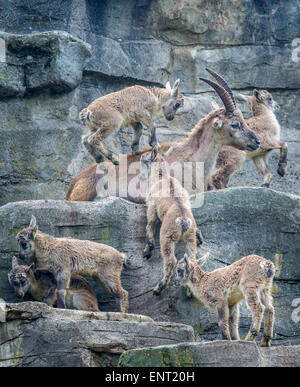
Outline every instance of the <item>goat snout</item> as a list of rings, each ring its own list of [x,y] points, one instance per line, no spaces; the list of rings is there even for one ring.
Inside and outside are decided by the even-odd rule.
[[[20,290],[16,290],[16,297],[19,298],[23,298],[23,294]]]
[[[170,114],[169,113],[166,117],[167,120],[170,121],[174,119],[174,116]]]

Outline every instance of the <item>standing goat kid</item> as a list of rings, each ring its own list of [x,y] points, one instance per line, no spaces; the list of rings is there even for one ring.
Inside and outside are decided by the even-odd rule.
[[[98,285],[103,286],[112,293],[115,298],[118,310],[124,313],[128,311],[128,292],[122,288],[120,276],[123,266],[127,267],[128,262],[123,254],[112,247],[102,244],[85,240],[81,240],[70,238],[56,238],[49,235],[38,230],[35,217],[32,216],[29,227],[24,229],[17,234],[17,240],[19,244],[19,257],[26,260],[27,264],[35,263],[37,267],[43,268],[49,270],[53,275],[57,283],[57,304],[58,308],[65,308],[66,304],[65,300],[67,290],[70,286],[71,274],[76,273],[91,277],[96,281]]]
[[[149,184],[150,188],[147,200],[147,226],[146,228],[147,242],[144,252],[144,258],[149,259],[154,248],[154,238],[155,224],[157,219],[161,220],[160,239],[160,249],[164,264],[164,276],[162,280],[154,289],[154,294],[159,295],[168,285],[176,265],[175,248],[175,244],[180,240],[184,242],[189,257],[195,257],[197,246],[197,237],[201,244],[203,239],[199,231],[197,235],[197,227],[192,212],[188,193],[175,178],[171,177],[168,173],[166,164],[163,156],[159,155],[155,158],[156,162],[151,164],[151,152],[141,155],[141,179],[149,178]]]
[[[13,288],[17,297],[23,298],[27,292],[30,293],[34,300],[46,303],[47,305],[52,306],[56,305],[57,296],[56,294],[57,284],[53,275],[48,270],[42,269],[33,270],[31,266],[23,265],[19,265],[16,257],[13,257],[12,262],[12,269],[7,276],[10,284]],[[96,295],[89,283],[80,275],[73,274],[71,277],[70,286],[66,291],[66,308],[73,309],[99,312],[97,299]]]
[[[177,263],[175,284],[179,285],[188,286],[194,296],[205,304],[205,306],[218,312],[219,325],[223,339],[230,340],[239,340],[239,302],[244,299],[251,311],[252,315],[252,323],[245,340],[250,341],[255,341],[257,335],[259,334],[262,320],[264,316],[264,331],[260,346],[271,346],[271,339],[273,335],[274,317],[274,311],[272,297],[272,288],[273,278],[275,274],[275,268],[272,262],[256,255],[251,255],[244,257],[228,266],[209,272],[202,271],[201,267],[205,262],[209,254],[208,252],[204,257],[200,258],[198,261],[194,259],[188,260],[186,256]]]
[[[226,188],[231,177],[235,172],[241,168],[244,162],[247,157],[251,159],[263,178],[263,187],[269,187],[272,178],[272,174],[267,164],[267,158],[272,150],[276,149],[280,149],[280,157],[277,171],[279,175],[283,177],[286,171],[287,159],[287,154],[288,148],[286,143],[280,140],[280,126],[274,113],[280,107],[274,100],[271,94],[266,90],[258,90],[254,89],[252,97],[239,94],[240,98],[251,105],[253,117],[246,120],[247,124],[260,140],[261,144],[259,149],[253,152],[244,151],[228,146],[224,146],[219,153],[217,160],[216,167],[219,170],[213,175],[212,180],[213,185],[218,189]]]
[[[156,129],[153,122],[153,117],[162,110],[167,120],[173,120],[178,109],[183,106],[184,100],[178,89],[180,81],[178,78],[171,89],[169,81],[166,85],[166,88],[150,87],[149,88],[137,85],[106,95],[95,100],[86,108],[80,112],[79,117],[82,123],[86,124],[93,134],[90,133],[83,138],[83,143],[87,150],[98,163],[104,160],[104,157],[110,160],[115,164],[119,164],[118,158],[112,152],[107,150],[103,145],[103,140],[117,130],[127,125],[131,125],[134,131],[134,137],[131,146],[133,155],[139,154],[139,143],[143,128],[142,123],[148,128],[149,144],[151,147],[157,144],[156,133]]]

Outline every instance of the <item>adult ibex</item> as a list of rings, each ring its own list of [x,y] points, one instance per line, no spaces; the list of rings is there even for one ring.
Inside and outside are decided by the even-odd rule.
[[[260,142],[256,135],[250,130],[241,112],[236,106],[232,91],[222,77],[213,71],[207,70],[214,76],[218,83],[206,79],[202,79],[216,90],[223,103],[225,108],[217,109],[212,112],[198,122],[189,135],[183,142],[177,143],[166,143],[162,144],[159,150],[160,155],[164,153],[172,146],[172,152],[166,156],[166,160],[170,165],[174,162],[179,162],[183,164],[185,162],[204,162],[204,181],[205,189],[210,188],[211,175],[220,149],[225,145],[230,145],[241,150],[255,151],[259,148]],[[103,175],[97,176],[97,164],[93,164],[78,174],[71,182],[66,197],[67,200],[79,201],[92,200],[97,196],[97,183],[101,183],[101,179],[106,178]],[[139,174],[139,170],[129,172],[131,164],[135,162],[139,164],[141,155],[127,155],[127,180],[129,185],[132,179],[136,179]],[[128,192],[126,198],[135,202],[145,202],[145,197],[140,197],[132,196]],[[116,170],[117,183],[118,185],[119,168],[117,165]],[[193,187],[197,186],[193,177],[193,183],[189,186]],[[142,154],[152,149],[143,149]],[[192,190],[189,190],[189,194],[196,193]],[[109,163],[105,166],[109,169]]]
[[[110,160],[115,164],[119,164],[119,160],[112,152],[107,150],[103,145],[103,140],[115,131],[127,125],[131,125],[134,131],[134,138],[131,146],[133,154],[139,154],[139,143],[142,133],[142,123],[148,128],[149,145],[153,146],[157,144],[156,133],[156,129],[153,121],[153,117],[162,110],[167,120],[173,120],[178,109],[183,106],[184,100],[178,89],[180,81],[178,78],[171,89],[169,82],[166,84],[166,88],[134,86],[106,95],[95,100],[86,108],[81,111],[79,115],[81,122],[85,124],[94,133],[86,135],[83,139],[83,143],[87,150],[98,163],[104,160],[104,157]]]

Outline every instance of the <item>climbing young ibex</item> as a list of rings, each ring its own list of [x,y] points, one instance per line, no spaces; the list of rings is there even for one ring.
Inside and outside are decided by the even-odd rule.
[[[57,308],[65,308],[66,304],[66,292],[69,287],[72,273],[77,273],[91,277],[101,286],[103,286],[112,293],[115,298],[118,309],[125,313],[128,311],[128,292],[122,288],[120,276],[123,266],[130,267],[130,264],[124,255],[112,247],[102,244],[85,240],[81,240],[70,238],[56,238],[49,235],[38,230],[36,219],[32,216],[29,227],[25,228],[17,234],[17,240],[19,244],[19,258],[26,260],[27,264],[35,263],[38,268],[43,268],[49,270],[53,275],[57,284]]]
[[[286,143],[280,140],[280,126],[274,113],[280,107],[274,100],[271,94],[266,90],[258,90],[254,89],[252,96],[247,96],[239,94],[240,98],[249,103],[251,106],[253,117],[247,120],[247,124],[259,139],[261,143],[260,147],[257,151],[251,152],[241,151],[230,146],[224,146],[219,153],[217,160],[216,167],[219,170],[212,176],[212,184],[218,189],[226,188],[231,177],[237,170],[241,168],[244,162],[247,157],[251,159],[263,178],[263,187],[269,187],[272,178],[272,174],[267,164],[267,158],[272,150],[276,149],[280,149],[280,157],[277,171],[279,175],[283,177],[286,171],[287,159],[287,154],[288,148]]]
[[[143,128],[142,123],[148,128],[149,144],[151,147],[157,144],[156,133],[156,129],[153,121],[153,117],[162,110],[167,120],[173,120],[178,109],[183,106],[184,100],[178,89],[180,81],[178,78],[171,89],[169,81],[166,85],[166,88],[134,86],[106,95],[95,100],[86,108],[81,111],[79,115],[81,121],[94,133],[86,135],[83,139],[83,143],[87,150],[98,163],[104,160],[104,157],[110,160],[115,164],[119,164],[117,156],[103,146],[103,140],[115,131],[127,125],[131,125],[134,131],[134,137],[131,146],[133,155],[139,153],[139,143]]]
[[[213,71],[208,70],[214,77],[218,83],[206,79],[202,79],[216,90],[219,96],[222,100],[225,108],[215,110],[199,121],[190,134],[183,142],[177,143],[165,143],[160,146],[159,153],[164,154],[172,145],[173,151],[166,157],[166,161],[170,164],[174,162],[179,162],[183,164],[185,162],[204,162],[204,184],[206,189],[210,186],[211,176],[219,152],[224,145],[230,145],[241,150],[254,151],[258,149],[260,143],[257,137],[249,128],[243,117],[242,113],[236,106],[232,91],[222,77]],[[70,184],[66,197],[67,200],[78,201],[93,200],[97,195],[96,187],[104,175],[97,175],[97,164],[93,164],[74,177]],[[139,171],[133,172],[130,167],[132,163],[140,161],[140,155],[127,155],[127,181],[129,186],[132,179],[136,179],[139,175]],[[135,202],[144,202],[146,198],[138,198],[130,196],[129,192],[126,198]],[[118,178],[120,168],[116,167],[116,174]],[[142,153],[148,152],[150,148],[142,150]],[[193,180],[191,187],[197,186]],[[198,193],[189,190],[189,194]]]
[[[244,257],[228,266],[217,269],[211,272],[206,272],[201,269],[209,254],[207,254],[198,260],[183,258],[177,263],[175,278],[175,284],[179,285],[188,286],[194,297],[203,302],[205,306],[218,312],[219,325],[223,339],[230,340],[239,340],[239,302],[244,299],[251,311],[252,315],[252,323],[245,340],[250,341],[254,341],[259,333],[263,316],[264,318],[264,331],[260,346],[271,346],[271,339],[273,335],[274,317],[274,311],[272,297],[272,288],[273,278],[275,274],[275,268],[272,262],[256,255],[251,255]]]
[[[142,155],[141,160],[142,168],[141,180],[149,177],[150,191],[146,201],[147,205],[147,222],[146,233],[147,243],[144,252],[144,258],[149,259],[154,248],[154,239],[155,223],[158,218],[161,222],[160,237],[160,249],[164,265],[164,276],[162,280],[154,289],[154,294],[159,295],[168,285],[176,265],[175,250],[175,244],[180,240],[184,242],[189,257],[195,257],[197,246],[197,237],[202,242],[203,239],[201,233],[197,233],[197,227],[192,212],[188,193],[177,180],[169,175],[163,155],[156,156],[155,163],[150,164],[152,156],[150,152]]]
[[[33,270],[31,266],[23,265],[19,265],[16,257],[13,257],[12,262],[12,269],[8,275],[8,279],[11,286],[12,286],[17,297],[23,298],[27,292],[30,293],[34,300],[43,302],[50,306],[55,306],[57,298],[56,294],[57,284],[53,275],[48,270],[42,269]],[[71,277],[70,286],[66,291],[66,308],[73,309],[99,312],[97,299],[96,295],[89,283],[80,275],[73,274]]]

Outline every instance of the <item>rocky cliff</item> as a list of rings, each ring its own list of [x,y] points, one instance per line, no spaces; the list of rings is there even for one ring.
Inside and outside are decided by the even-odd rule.
[[[196,340],[216,340],[219,335],[216,315],[194,299],[187,299],[184,289],[171,286],[158,298],[152,294],[153,287],[162,276],[162,263],[157,240],[154,257],[146,263],[141,259],[145,240],[145,208],[113,197],[97,203],[72,203],[63,201],[69,182],[73,176],[93,161],[84,150],[80,140],[87,130],[78,120],[78,112],[95,98],[134,84],[161,85],[181,77],[181,90],[185,96],[185,104],[172,123],[159,116],[157,121],[159,142],[174,139],[182,140],[197,122],[212,109],[210,102],[218,97],[198,78],[205,76],[205,67],[210,66],[225,77],[235,92],[250,93],[254,87],[268,89],[281,106],[278,116],[282,129],[282,139],[288,142],[289,152],[287,174],[283,179],[275,173],[279,153],[273,152],[270,162],[274,175],[272,186],[276,191],[259,188],[235,188],[242,186],[260,186],[261,178],[249,160],[235,176],[228,190],[205,193],[203,206],[193,209],[196,220],[204,235],[205,241],[199,253],[211,250],[211,258],[205,269],[210,270],[228,264],[250,253],[261,254],[275,263],[276,273],[273,292],[276,315],[274,345],[300,344],[299,315],[295,301],[300,297],[299,235],[300,231],[300,175],[298,146],[300,125],[300,73],[296,39],[300,37],[300,0],[234,0],[213,2],[209,0],[123,0],[17,1],[2,0],[0,11],[0,217],[0,297],[9,302],[16,302],[7,280],[12,255],[18,250],[14,235],[29,222],[32,213],[36,216],[40,229],[56,236],[68,236],[107,243],[127,253],[139,269],[132,271],[123,270],[122,281],[129,293],[131,313],[151,317],[134,317],[130,320],[108,323],[104,318],[119,319],[116,315],[98,315],[90,324],[88,315],[49,310],[46,306],[28,304],[10,305],[7,323],[0,325],[0,358],[10,365],[57,365],[52,344],[54,327],[61,329],[61,338],[69,332],[80,332],[79,340],[61,344],[61,352],[70,353],[70,344],[74,350],[67,365],[114,365],[124,349],[153,346],[147,336],[149,332],[160,337],[153,345],[166,345],[177,342],[194,340],[192,329],[181,324],[192,325]],[[286,364],[298,355],[298,349],[261,352],[242,343],[226,347],[235,359],[249,349],[249,364],[261,365],[274,364],[287,353]],[[107,147],[124,154],[128,152],[132,129],[124,128],[106,140]],[[216,355],[221,344],[201,347],[191,346],[190,364],[201,364],[198,353],[214,354],[216,363],[226,361]],[[114,304],[108,295],[97,289],[101,311],[114,311]],[[243,303],[241,310],[241,337],[250,326],[251,315]],[[48,344],[42,354],[27,341],[28,335]],[[130,365],[144,356],[130,352],[123,359],[123,365]],[[165,347],[166,359],[171,365],[179,350]],[[115,342],[120,350],[116,353],[108,344]],[[106,342],[99,339],[98,330],[105,333]],[[128,329],[129,335],[121,340],[119,335]],[[178,246],[177,257],[182,255],[182,246]],[[240,105],[245,115],[249,115],[245,107]],[[148,144],[145,134],[141,144]],[[138,332],[135,340],[131,332]]]
[[[48,200],[14,202],[0,207],[0,297],[9,302],[19,301],[14,295],[7,281],[7,274],[11,267],[11,258],[17,251],[18,247],[15,238],[18,231],[28,224],[32,213],[36,216],[40,230],[58,237],[69,236],[106,243],[124,252],[131,258],[136,270],[123,270],[122,283],[129,293],[130,313],[147,315],[157,321],[171,321],[190,325],[194,328],[196,340],[208,339],[213,340],[220,337],[216,313],[208,310],[197,300],[187,298],[185,290],[172,285],[160,296],[153,295],[152,290],[163,276],[163,264],[159,250],[159,239],[157,234],[155,254],[148,262],[143,260],[142,253],[145,243],[146,210],[144,206],[130,203],[120,198],[109,198],[99,202],[72,202]],[[275,325],[274,344],[300,344],[299,314],[294,299],[300,298],[300,267],[298,258],[300,249],[300,197],[261,188],[231,188],[226,190],[206,193],[203,206],[193,209],[196,221],[204,236],[204,245],[199,249],[198,254],[210,251],[211,258],[204,268],[210,270],[230,263],[246,255],[254,253],[270,259],[274,262],[276,269],[276,277],[273,290],[274,303],[276,314]],[[101,311],[115,311],[115,303],[111,297],[96,287]],[[243,302],[241,310],[240,329],[243,338],[251,324],[251,314]],[[176,252],[177,259],[182,256],[182,246],[178,245]]]

